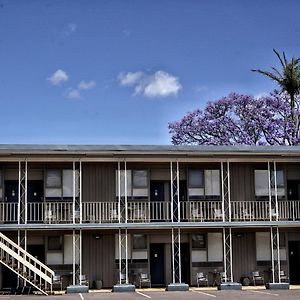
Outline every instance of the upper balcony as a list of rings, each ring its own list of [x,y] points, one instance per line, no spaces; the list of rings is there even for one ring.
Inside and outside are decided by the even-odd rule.
[[[80,223],[80,217],[82,223],[99,224],[124,222],[132,223],[175,222],[179,221],[172,217],[174,208],[169,201],[128,201],[126,205],[119,208],[119,202],[82,202],[82,212],[78,208],[74,209],[73,202],[33,202],[27,204],[27,223],[32,224],[65,224]],[[270,209],[270,205],[269,201],[232,201],[230,207],[231,215],[230,222],[237,222],[285,221],[300,221],[300,200],[289,200],[285,201],[278,201],[278,215],[274,207]],[[195,222],[223,222],[222,200],[206,200],[204,201],[188,201],[180,202],[180,223]],[[0,205],[0,223],[5,224],[18,223],[18,216],[20,212],[18,209],[18,203],[1,202]]]

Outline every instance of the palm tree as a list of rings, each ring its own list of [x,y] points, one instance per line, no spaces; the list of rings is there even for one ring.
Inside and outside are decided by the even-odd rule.
[[[284,51],[282,58],[280,55],[274,48],[273,51],[278,58],[281,64],[282,68],[281,73],[277,68],[272,67],[273,72],[264,71],[259,69],[255,69],[251,70],[251,71],[260,73],[268,77],[277,82],[283,91],[287,92],[290,97],[290,105],[293,115],[293,110],[295,107],[295,96],[300,93],[300,68],[299,66],[300,58],[294,58],[294,56],[290,62],[287,61]]]

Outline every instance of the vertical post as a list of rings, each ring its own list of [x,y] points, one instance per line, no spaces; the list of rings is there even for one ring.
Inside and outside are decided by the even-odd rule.
[[[122,242],[121,229],[119,228],[118,240],[119,242],[119,284],[123,283],[122,282]]]
[[[120,161],[118,161],[118,173],[117,171],[118,177],[117,175],[118,181],[118,220],[120,224],[121,222],[121,176]]]
[[[228,229],[224,228],[223,229],[223,244],[224,266],[225,278],[225,282],[231,281],[232,283],[233,279],[232,258],[232,233],[231,228]]]
[[[73,163],[73,224],[75,224],[76,220],[75,213],[76,215],[76,190],[75,186],[76,182],[76,165],[74,160]]]
[[[81,279],[82,273],[82,229],[80,229],[79,234],[79,278]],[[80,286],[81,284],[81,280],[80,281]]]
[[[130,283],[129,282],[128,277],[128,240],[127,227],[125,230],[125,268],[126,272],[125,270],[126,278],[126,284]]]
[[[18,224],[22,223],[21,222],[21,161],[19,161],[18,176]]]
[[[79,161],[79,188],[78,186],[79,192],[79,206],[80,220],[80,224],[82,224],[82,163],[83,162]]]
[[[72,240],[73,242],[73,262],[72,260],[73,266],[73,285],[76,285],[76,241],[75,230],[73,230]]]
[[[275,205],[274,210],[275,208],[275,216],[277,222],[278,220],[279,215],[278,206],[278,198],[277,181],[277,170],[276,163],[274,160],[273,164],[274,170],[274,196],[275,200],[274,198]]]
[[[126,159],[124,162],[124,168],[125,176],[124,180],[125,184],[124,182],[125,190],[125,200],[124,198],[125,204],[125,223],[127,223],[128,217],[128,202],[127,185],[127,168]]]
[[[269,220],[272,221],[272,197],[271,180],[271,168],[269,160],[268,163],[268,186],[269,202]]]
[[[27,212],[27,184],[28,180],[27,182],[27,160],[25,160],[24,167],[24,215],[25,213],[24,219],[24,223],[27,224],[27,217],[28,219]]]

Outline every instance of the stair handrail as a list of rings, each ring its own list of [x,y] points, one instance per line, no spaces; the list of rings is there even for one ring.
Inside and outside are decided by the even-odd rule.
[[[36,258],[26,251],[21,247],[14,242],[6,236],[0,232],[0,238],[1,238],[6,241],[13,246],[19,251],[23,253],[25,257],[27,257],[34,261],[35,262],[40,266],[47,271],[53,276],[55,275],[55,272],[46,265],[44,264]]]

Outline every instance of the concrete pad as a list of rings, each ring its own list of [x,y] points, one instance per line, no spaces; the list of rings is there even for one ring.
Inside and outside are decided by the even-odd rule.
[[[266,289],[275,290],[281,289],[279,290],[285,289],[283,290],[289,289],[289,283],[266,283]]]
[[[241,283],[233,282],[228,282],[226,283],[222,283],[219,285],[218,286],[218,290],[242,290],[242,285]]]
[[[112,292],[135,292],[135,286],[131,284],[117,284],[113,286]]]
[[[74,293],[88,293],[89,291],[89,287],[84,285],[71,285],[67,287],[66,292],[67,294]]]
[[[166,287],[167,292],[168,291],[189,291],[189,285],[184,283],[172,283],[170,284]]]

